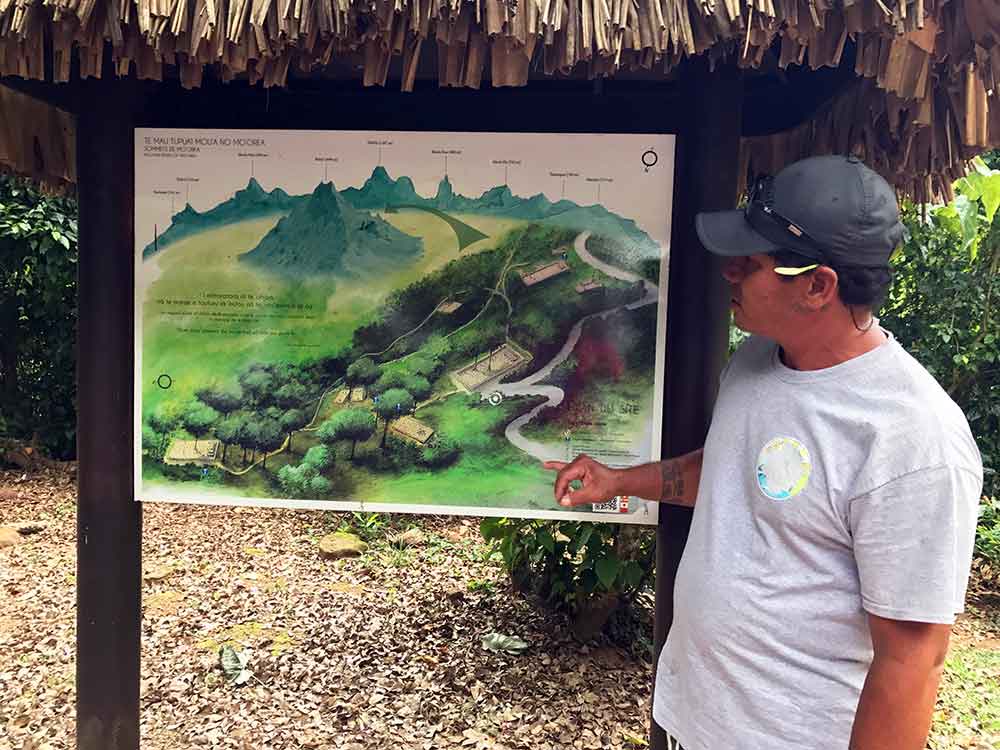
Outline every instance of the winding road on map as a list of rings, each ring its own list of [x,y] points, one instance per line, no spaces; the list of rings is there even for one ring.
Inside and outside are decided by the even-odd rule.
[[[505,397],[543,395],[547,400],[510,423],[505,430],[505,436],[512,445],[541,461],[564,459],[558,445],[547,445],[528,439],[521,434],[521,429],[533,419],[543,408],[561,404],[565,396],[564,390],[557,386],[538,383],[549,377],[555,368],[570,355],[578,342],[584,325],[593,318],[603,318],[623,309],[633,310],[658,301],[658,286],[636,274],[614,267],[593,256],[585,247],[591,232],[583,232],[575,238],[574,250],[584,262],[610,277],[631,283],[643,282],[644,291],[641,298],[629,304],[617,306],[585,316],[574,325],[561,349],[545,366],[521,380],[506,384],[498,384],[493,392],[498,392]]]

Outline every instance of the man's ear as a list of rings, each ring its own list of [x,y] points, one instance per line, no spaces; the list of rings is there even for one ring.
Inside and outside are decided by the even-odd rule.
[[[822,265],[809,274],[808,284],[803,302],[809,310],[820,310],[836,300],[839,280],[836,271],[826,265]]]

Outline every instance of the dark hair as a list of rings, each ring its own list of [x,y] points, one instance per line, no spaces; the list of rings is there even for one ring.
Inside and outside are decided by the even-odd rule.
[[[884,303],[892,281],[892,271],[890,267],[876,268],[853,266],[830,266],[838,274],[838,295],[844,304],[869,308],[874,312]],[[800,267],[813,264],[815,260],[792,251],[780,250],[772,254],[781,266]],[[783,280],[790,281],[795,278],[781,276]]]

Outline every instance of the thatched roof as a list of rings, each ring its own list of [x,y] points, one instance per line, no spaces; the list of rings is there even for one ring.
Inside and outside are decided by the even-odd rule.
[[[133,70],[141,78],[159,79],[175,70],[184,86],[198,86],[208,65],[225,81],[241,75],[266,86],[285,85],[290,69],[307,72],[338,62],[358,65],[365,85],[385,85],[393,58],[401,58],[401,88],[412,88],[421,55],[435,43],[440,85],[479,87],[486,76],[494,86],[524,86],[532,69],[560,75],[584,68],[593,76],[610,76],[621,70],[647,69],[666,76],[685,56],[707,54],[715,62],[731,58],[742,66],[837,66],[849,42],[856,52],[855,72],[863,80],[796,131],[748,144],[747,159],[770,167],[790,160],[791,154],[833,150],[858,152],[918,197],[959,173],[969,155],[1000,143],[1000,107],[993,93],[1000,82],[1000,4],[993,0],[472,0],[67,0],[0,0],[0,75],[41,78],[48,63],[56,81],[69,80],[73,49],[78,52],[81,76],[100,76],[105,43],[110,43],[119,75]]]

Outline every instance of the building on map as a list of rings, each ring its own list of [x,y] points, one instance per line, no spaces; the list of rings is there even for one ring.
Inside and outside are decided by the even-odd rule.
[[[586,281],[576,285],[575,289],[578,294],[583,294],[599,290],[603,290],[604,287],[602,283],[597,282],[593,279],[588,279]]]
[[[364,401],[366,397],[366,390],[364,386],[357,386],[352,389],[350,395],[350,401],[355,403]]]
[[[416,443],[420,445],[425,445],[434,434],[434,430],[430,427],[412,416],[406,415],[392,421],[390,425],[390,431],[398,436]]]
[[[529,287],[546,280],[561,274],[569,270],[568,264],[564,261],[560,260],[539,267],[530,272],[522,272],[520,275],[523,283]]]
[[[339,391],[336,395],[333,400],[335,404],[344,404],[348,399],[350,395],[351,389],[346,388]]]
[[[532,358],[530,354],[509,340],[500,347],[477,356],[474,360],[451,372],[450,376],[453,383],[463,390],[471,392],[490,387],[503,378],[510,375],[528,363]]]
[[[463,306],[461,302],[445,302],[438,306],[437,311],[442,314],[449,315],[454,313]]]
[[[170,442],[163,460],[165,464],[174,465],[212,466],[216,464],[221,454],[222,442],[216,439],[196,440],[185,440],[175,439]]]

